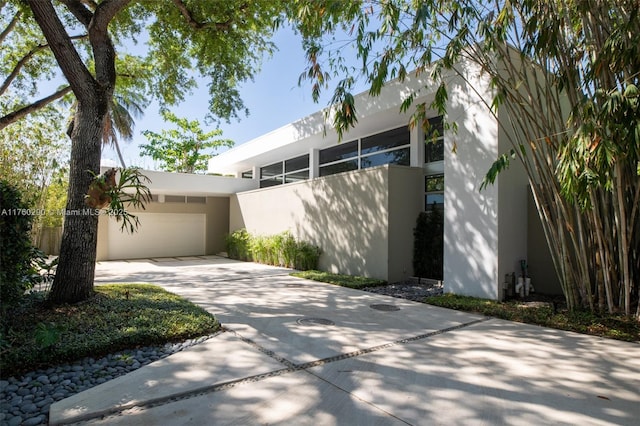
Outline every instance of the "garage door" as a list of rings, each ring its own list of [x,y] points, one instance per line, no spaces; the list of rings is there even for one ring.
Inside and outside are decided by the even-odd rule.
[[[205,255],[206,214],[145,213],[137,213],[141,225],[136,233],[130,234],[120,231],[120,224],[112,218],[109,219],[108,234],[108,259],[126,259],[199,255]]]

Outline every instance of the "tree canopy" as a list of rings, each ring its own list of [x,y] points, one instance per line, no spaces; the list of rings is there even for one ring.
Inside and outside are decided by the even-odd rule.
[[[283,10],[282,2],[268,0],[253,2],[206,0],[141,1],[123,0],[84,1],[9,0],[0,3],[2,14],[0,40],[2,46],[0,120],[1,130],[71,92],[77,103],[70,134],[71,146],[67,211],[79,213],[66,217],[59,264],[50,297],[53,302],[72,302],[86,299],[92,293],[96,254],[97,217],[85,212],[85,194],[99,172],[100,154],[105,125],[117,84],[124,84],[147,99],[156,99],[163,108],[176,105],[195,89],[197,74],[208,82],[209,111],[213,119],[228,119],[241,116],[246,110],[238,91],[238,84],[252,78],[259,68],[260,60],[275,49],[270,39]],[[42,82],[61,75],[67,82],[49,93],[41,94]]]
[[[223,147],[233,147],[233,141],[225,139],[217,139],[223,132],[218,129],[207,132],[202,131],[198,120],[189,120],[185,118],[180,118],[168,111],[162,111],[162,116],[165,120],[174,124],[178,128],[167,130],[162,130],[160,134],[147,130],[142,133],[150,140],[149,144],[140,145],[141,150],[140,155],[148,155],[155,160],[160,162],[162,169],[169,172],[191,173],[207,171],[207,161],[215,155],[206,151]]]

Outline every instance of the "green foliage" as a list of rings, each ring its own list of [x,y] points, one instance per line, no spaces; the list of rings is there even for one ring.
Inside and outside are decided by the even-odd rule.
[[[602,187],[609,191],[614,188],[615,170],[627,164],[631,170],[636,169],[640,163],[640,105],[637,85],[625,82],[622,87],[610,90],[600,89],[595,92],[595,100],[586,101],[573,112],[573,120],[581,122],[571,140],[559,150],[559,159],[557,170],[565,197],[577,197],[582,207],[592,207],[588,189]]]
[[[36,325],[34,337],[36,345],[43,349],[44,349],[49,347],[60,341],[61,333],[65,330],[60,326],[59,326],[54,323],[39,323]]]
[[[322,252],[320,248],[304,241],[296,242],[295,255],[295,259],[292,268],[303,271],[316,269]]]
[[[226,236],[226,248],[229,258],[291,268],[301,270],[316,269],[321,252],[320,248],[304,241],[297,241],[290,232],[285,232],[271,236],[253,236],[244,229],[239,229]]]
[[[16,302],[34,284],[33,277],[36,273],[32,261],[37,252],[32,246],[30,233],[33,219],[32,210],[23,200],[20,191],[3,179],[0,182],[0,298],[3,304]]]
[[[492,165],[489,170],[486,174],[480,186],[481,191],[485,189],[490,185],[493,185],[501,172],[509,168],[511,160],[516,158],[515,152],[512,148],[509,153],[502,154],[498,158]]]
[[[4,345],[0,359],[0,370],[3,376],[9,376],[23,371],[47,367],[88,356],[97,357],[125,349],[148,345],[159,345],[210,334],[218,330],[220,326],[216,319],[203,309],[174,294],[165,291],[157,286],[141,284],[116,284],[96,287],[96,294],[87,301],[71,305],[50,306],[37,294],[30,295],[21,305],[2,314],[1,321]]]
[[[600,336],[619,340],[640,342],[640,323],[632,317],[612,314],[601,314],[585,311],[570,311],[555,309],[551,303],[542,303],[531,305],[518,301],[500,302],[492,300],[449,294],[426,298],[425,303],[446,308],[476,313],[507,320],[539,325],[541,326],[559,329]]]
[[[180,118],[168,111],[162,111],[163,119],[176,125],[178,129],[162,130],[160,134],[147,130],[142,132],[150,141],[150,143],[141,145],[141,156],[147,155],[156,160],[161,162],[161,168],[169,172],[192,173],[207,170],[207,161],[214,155],[205,153],[206,150],[233,146],[233,141],[224,139],[215,139],[223,133],[218,129],[205,133],[200,127],[200,123],[196,120],[189,121],[185,118]]]
[[[11,93],[10,102],[0,95],[0,129],[21,121],[72,91],[79,105],[70,135],[74,147],[72,151],[68,206],[72,210],[79,209],[89,184],[85,170],[98,171],[101,143],[104,139],[104,126],[113,124],[108,114],[114,111],[113,97],[119,81],[131,77],[125,84],[127,89],[144,95],[137,99],[157,100],[164,109],[182,102],[186,94],[196,87],[196,78],[201,77],[206,83],[210,94],[209,119],[229,119],[247,112],[239,95],[238,86],[254,76],[264,55],[273,51],[274,47],[269,38],[275,30],[284,7],[280,0],[268,0],[242,3],[213,0],[168,2],[164,1],[55,2],[51,0],[11,0],[0,2],[2,31],[0,55],[0,78],[3,82],[0,94]],[[93,268],[77,268],[78,263],[88,264],[95,255],[96,245],[92,244],[81,253],[77,252],[78,242],[97,234],[97,220],[85,220],[79,217],[67,218],[70,222],[62,238],[60,263],[53,293],[58,302],[83,299],[90,295],[93,284]],[[48,96],[37,100],[39,82],[64,76],[68,84]],[[136,54],[126,52],[139,40],[144,40]],[[68,279],[75,273],[74,280]]]
[[[341,274],[337,274],[315,270],[306,270],[304,271],[291,273],[292,276],[336,285],[349,288],[356,289],[386,285],[386,281],[377,279],[358,276],[353,276]]]
[[[68,183],[67,179],[59,178],[53,180],[47,187],[45,191],[44,203],[44,216],[41,217],[41,225],[44,227],[62,227],[64,215],[62,213],[65,208],[67,200]]]
[[[111,169],[101,175],[97,175],[89,170],[89,172],[93,177],[93,181],[89,189],[89,194],[85,195],[85,199],[91,206],[103,200],[108,204],[106,212],[110,217],[114,217],[117,222],[122,222],[121,226],[121,230],[130,233],[134,233],[140,225],[139,220],[136,216],[127,211],[126,207],[130,205],[139,209],[145,209],[145,203],[151,201],[151,194],[146,184],[150,182],[150,179],[144,175],[142,169],[135,167],[128,168]],[[113,172],[114,174],[114,180],[115,184],[106,176]],[[120,176],[115,181],[115,175]],[[101,206],[97,205],[94,207],[101,208]]]
[[[252,261],[253,259],[250,246],[251,246],[251,237],[246,229],[242,228],[233,232],[233,233],[226,235],[225,240],[226,248],[229,258],[245,261]]]
[[[0,176],[10,182],[21,190],[25,202],[32,208],[42,208],[45,188],[68,169],[68,161],[69,145],[60,124],[64,122],[63,115],[59,109],[53,106],[32,114],[30,122],[22,121],[16,122],[0,131]],[[0,100],[0,116],[3,111]]]
[[[129,233],[134,233],[140,225],[138,218],[126,210],[127,205],[132,207],[145,210],[145,203],[151,202],[151,192],[145,184],[150,182],[150,179],[144,175],[142,169],[135,167],[119,168],[119,178],[115,187],[111,188],[109,192],[111,200],[108,207],[107,213],[121,223],[121,230],[125,230]]]
[[[443,268],[444,232],[443,228],[444,224],[444,219],[440,211],[434,203],[429,212],[421,212],[418,216],[414,230],[413,270],[416,277],[425,278],[443,280]]]

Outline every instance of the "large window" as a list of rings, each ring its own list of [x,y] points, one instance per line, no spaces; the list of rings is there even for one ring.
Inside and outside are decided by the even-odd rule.
[[[395,164],[409,166],[410,164],[410,148],[406,147],[398,150],[389,151],[363,157],[361,157],[361,169],[387,164]]]
[[[320,165],[325,164],[343,160],[354,157],[358,156],[358,140],[355,141],[347,142],[328,148],[324,149],[320,151],[319,159]]]
[[[295,182],[308,179],[309,177],[309,155],[306,154],[301,156],[264,166],[260,168],[260,186],[261,188],[279,185],[285,183]]]
[[[410,133],[408,127],[404,126],[399,128],[335,146],[320,151],[319,159],[320,165],[320,176],[325,176],[342,172],[355,170],[387,164],[410,165]]]

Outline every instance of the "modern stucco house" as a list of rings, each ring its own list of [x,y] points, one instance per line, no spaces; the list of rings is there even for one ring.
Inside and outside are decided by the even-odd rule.
[[[445,131],[436,143],[425,144],[425,134],[420,126],[408,127],[410,113],[400,113],[400,104],[410,93],[419,92],[414,104],[431,102],[437,86],[429,87],[428,77],[409,77],[403,82],[393,81],[386,85],[379,96],[371,98],[366,93],[357,96],[358,122],[339,142],[337,135],[326,123],[323,111],[313,114],[214,157],[209,163],[209,172],[236,177],[189,175],[149,172],[154,200],[140,216],[142,227],[139,233],[132,235],[122,234],[114,221],[103,217],[100,221],[98,259],[115,259],[213,254],[224,251],[224,235],[242,227],[255,234],[273,234],[288,230],[297,237],[322,247],[321,270],[369,276],[395,282],[412,275],[413,230],[418,214],[434,201],[442,206],[444,214],[444,291],[496,299],[501,297],[505,274],[519,271],[520,259],[528,259],[534,284],[539,292],[555,279],[546,254],[545,242],[530,204],[527,178],[521,168],[515,166],[501,174],[494,185],[479,192],[480,183],[497,156],[510,148],[505,133],[488,107],[492,98],[487,77],[470,65],[465,65],[459,75],[452,73],[445,78],[449,94],[447,120],[457,123],[457,132]],[[434,111],[431,117],[434,126],[438,126],[439,118]]]

